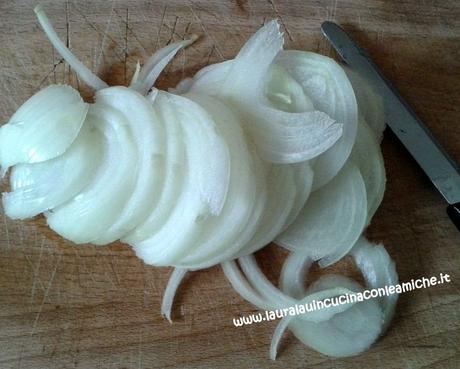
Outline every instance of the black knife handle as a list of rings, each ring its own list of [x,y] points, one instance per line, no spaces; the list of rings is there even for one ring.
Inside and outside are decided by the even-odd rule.
[[[447,213],[452,221],[459,231],[460,231],[460,203],[455,203],[457,204],[452,204],[447,207]]]

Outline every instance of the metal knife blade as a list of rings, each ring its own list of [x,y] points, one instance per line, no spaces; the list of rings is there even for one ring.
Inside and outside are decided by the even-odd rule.
[[[455,214],[460,212],[460,171],[458,165],[453,161],[439,144],[423,123],[373,62],[369,56],[347,33],[335,23],[327,21],[323,23],[321,27],[323,33],[346,64],[368,82],[374,91],[382,98],[386,123],[392,130],[424,171],[448,203],[453,206],[457,205]]]

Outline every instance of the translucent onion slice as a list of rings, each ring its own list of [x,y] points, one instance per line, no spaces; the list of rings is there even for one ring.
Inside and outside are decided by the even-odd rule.
[[[270,169],[266,176],[267,196],[265,207],[260,221],[256,231],[245,247],[238,252],[238,256],[248,255],[253,253],[270,243],[281,231],[285,226],[287,220],[294,206],[294,202],[296,198],[296,187],[293,167],[288,165],[273,165]]]
[[[248,40],[231,64],[220,95],[232,103],[242,116],[246,127],[255,142],[262,157],[269,161],[282,164],[300,162],[310,159],[324,152],[336,142],[342,134],[342,126],[322,111],[311,111],[299,113],[291,113],[273,108],[265,95],[265,78],[274,59],[282,49],[283,43],[283,37],[279,30],[279,24],[275,21],[269,22]]]
[[[290,50],[281,52],[276,60],[276,64],[284,67],[291,77],[301,85],[305,93],[313,103],[315,109],[325,113],[334,120],[343,125],[343,136],[328,150],[316,159],[314,170],[315,176],[313,186],[314,190],[324,185],[332,179],[342,167],[350,154],[356,137],[358,116],[356,100],[352,86],[342,68],[333,60],[325,56],[310,52]]]
[[[218,95],[222,90],[223,84],[232,64],[233,60],[229,60],[222,62],[213,64],[206,66],[197,72],[193,78],[185,79],[180,82],[179,83],[174,90],[175,93],[184,94],[188,92],[211,95]]]
[[[178,262],[180,266],[191,268],[201,268],[205,265],[210,266],[229,258],[246,244],[253,235],[260,220],[266,197],[265,182],[266,176],[263,165],[247,144],[246,139],[236,116],[222,103],[214,98],[197,95],[186,95],[198,103],[210,113],[222,137],[227,143],[230,155],[230,179],[227,198],[221,213],[216,217],[204,219],[202,236],[193,244],[191,244],[187,252]]]
[[[299,302],[298,300],[293,298],[277,288],[268,280],[258,266],[256,261],[253,255],[249,255],[238,259],[245,276],[255,289],[263,297],[272,304],[272,309],[276,308],[280,309],[292,307]],[[313,310],[303,315],[299,315],[297,319],[319,323],[331,319],[334,315],[342,312],[350,308],[354,303],[348,304],[338,304],[322,310]],[[343,295],[352,291],[339,285],[337,287],[307,292],[307,296],[300,301],[302,304],[316,300],[322,300],[329,297]]]
[[[296,188],[296,195],[293,206],[289,215],[284,225],[283,230],[285,230],[288,226],[294,222],[300,212],[305,205],[311,193],[312,186],[314,175],[313,170],[311,169],[310,161],[305,162],[292,165],[294,170],[294,177]]]
[[[312,101],[305,93],[301,85],[293,78],[289,74],[286,69],[279,65],[274,63],[269,67],[268,74],[265,79],[266,84],[265,87],[265,95],[275,107],[287,112],[302,112],[314,110],[314,106]]]
[[[369,348],[372,343],[376,340],[381,332],[381,326],[382,312],[376,299],[370,299],[359,303],[342,305],[342,311],[331,316],[330,308],[318,310],[315,312],[320,315],[325,314],[328,318],[316,322],[298,318],[291,320],[289,327],[296,337],[306,345],[325,355],[336,357],[345,357],[357,355]],[[363,290],[359,284],[345,277],[334,275],[329,275],[321,278],[317,281],[308,289],[307,293],[311,294],[321,291],[331,291],[331,297],[337,296],[336,288],[341,287],[351,291],[359,292]]]
[[[121,240],[131,245],[138,243],[152,236],[159,231],[170,215],[185,185],[185,179],[186,161],[182,130],[175,112],[174,107],[169,101],[168,94],[160,91],[155,97],[153,105],[159,120],[163,124],[165,132],[165,138],[166,154],[163,166],[156,175],[155,179],[160,180],[159,188],[158,201],[149,211],[147,218],[134,228],[128,235],[124,236]]]
[[[22,219],[31,217],[62,204],[76,195],[88,184],[100,162],[102,141],[100,134],[95,128],[84,124],[78,136],[67,151],[63,155],[40,163],[30,164],[21,164],[14,166],[10,179],[11,192],[3,194],[2,198],[5,214],[13,219]]]
[[[193,171],[198,180],[198,187],[202,201],[206,203],[212,215],[217,215],[222,211],[227,195],[230,177],[230,156],[229,149],[225,141],[221,136],[211,116],[197,104],[187,98],[173,95],[169,95],[179,114],[181,123],[184,131],[190,131],[188,138],[195,143],[194,149],[189,151],[190,155],[190,160],[194,162],[194,166]]]
[[[37,5],[34,9],[38,20],[49,40],[59,53],[87,85],[97,90],[108,87],[108,85],[94,74],[75,57],[72,53],[59,38],[41,5]]]
[[[171,314],[174,297],[178,288],[180,284],[187,274],[187,270],[179,268],[174,268],[169,280],[163,296],[161,308],[161,314],[172,324]]]
[[[306,294],[305,281],[308,270],[314,261],[309,254],[309,250],[300,250],[302,251],[291,252],[284,262],[280,276],[280,285],[282,291],[292,297],[299,299],[303,298]]]
[[[121,213],[136,183],[135,168],[132,163],[137,163],[136,150],[129,128],[129,124],[121,114],[109,106],[99,103],[91,104],[85,124],[99,130],[104,137],[104,152],[101,164],[91,182],[76,196],[64,204],[46,213],[48,225],[58,234],[78,244],[91,242],[103,236]]]
[[[274,308],[273,304],[270,302],[258,292],[254,288],[247,280],[245,276],[242,274],[234,260],[221,263],[222,268],[226,277],[236,292],[247,301],[261,309],[270,310]]]
[[[275,242],[291,251],[305,249],[310,250],[310,255],[316,260],[320,260],[320,266],[327,266],[339,260],[351,249],[363,231],[367,218],[367,204],[365,184],[359,170],[350,160],[342,169],[336,177],[325,186],[311,195],[296,219],[282,234],[278,236]]]
[[[168,220],[157,233],[141,242],[134,245],[136,254],[149,264],[158,265],[175,265],[179,258],[184,255],[200,234],[207,217],[220,214],[227,196],[230,168],[228,146],[222,138],[210,116],[197,104],[186,98],[170,94],[169,100],[177,114],[184,136],[184,142],[186,146],[187,162],[186,184]]]
[[[350,252],[354,258],[357,265],[363,274],[366,284],[369,289],[376,288],[383,288],[386,286],[392,286],[397,285],[399,280],[396,271],[394,262],[390,257],[383,245],[377,245],[370,242],[362,236]],[[382,331],[386,330],[393,316],[398,297],[398,294],[389,294],[391,295],[379,297],[378,300],[382,308],[383,314],[383,324]]]
[[[110,226],[103,236],[92,242],[96,244],[107,244],[124,236],[146,219],[150,211],[157,203],[161,189],[165,155],[165,134],[163,125],[160,121],[152,105],[145,97],[130,89],[123,87],[112,87],[107,89],[101,90],[96,93],[96,104],[101,103],[112,108],[128,122],[130,131],[134,140],[137,153],[137,162],[134,166],[136,182],[134,189],[121,213],[117,217],[116,222]]]
[[[131,83],[130,87],[142,94],[146,94],[153,85],[160,74],[169,62],[172,60],[179,50],[193,43],[199,37],[196,35],[192,35],[189,39],[170,44],[169,45],[158,50],[150,57],[141,69],[136,79]]]
[[[267,202],[264,211],[264,218],[261,220],[256,232],[253,237],[244,248],[239,251],[234,257],[239,257],[251,254],[255,252],[271,242],[291,223],[305,203],[309,195],[313,178],[313,174],[307,161],[301,164],[281,165],[272,165],[271,171],[268,175],[267,182],[268,189]]]
[[[52,159],[64,153],[76,138],[86,117],[88,106],[82,99],[77,91],[70,86],[60,85],[51,85],[38,92],[30,98],[14,113],[9,122],[0,128],[0,165],[4,173],[10,166],[20,163],[37,163]]]
[[[289,327],[303,343],[326,355],[337,357],[353,356],[367,349],[377,338],[381,331],[382,312],[376,300],[366,300],[362,302],[353,302],[346,304],[332,304],[327,308],[312,311],[312,302],[363,291],[362,287],[347,278],[335,275],[323,276],[306,291],[306,296],[301,299],[295,299],[285,294],[272,285],[262,273],[253,256],[248,256],[239,259],[244,275],[239,272],[235,264],[230,265],[226,264],[226,275],[237,290],[243,292],[242,296],[252,303],[262,309],[282,309],[292,307],[296,304],[308,305],[307,314],[286,317],[279,324],[273,336],[270,352],[272,360],[276,357],[277,346],[285,329]]]
[[[385,170],[382,153],[378,142],[373,132],[361,116],[358,127],[358,132],[356,141],[352,151],[351,157],[353,161],[358,167],[363,177],[366,189],[367,196],[368,214],[367,224],[370,222],[376,211],[383,199],[385,189],[386,179]]]
[[[342,66],[348,77],[353,87],[358,105],[359,113],[369,125],[379,143],[380,143],[383,137],[383,132],[386,126],[385,119],[383,98],[373,89],[371,85],[356,72],[346,66]]]

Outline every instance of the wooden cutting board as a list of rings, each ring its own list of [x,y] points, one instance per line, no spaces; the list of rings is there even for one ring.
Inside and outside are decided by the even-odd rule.
[[[231,318],[257,311],[234,292],[218,267],[191,274],[182,286],[176,300],[172,326],[159,315],[160,303],[170,270],[143,265],[128,247],[118,243],[107,247],[75,246],[52,233],[41,217],[30,221],[10,221],[4,217],[0,232],[0,367],[5,368],[267,368],[459,368],[459,274],[460,237],[445,214],[445,204],[424,175],[390,132],[386,132],[383,144],[388,180],[385,199],[368,231],[369,238],[384,243],[396,262],[401,281],[444,273],[451,274],[452,283],[402,295],[397,306],[397,313],[389,332],[367,352],[357,357],[333,360],[308,349],[290,334],[286,334],[276,363],[268,360],[268,349],[275,322],[235,328]],[[82,61],[110,84],[123,84],[131,77],[137,60],[143,61],[157,48],[191,33],[200,35],[201,39],[176,58],[159,80],[159,86],[166,89],[207,64],[234,57],[246,39],[267,20],[278,17],[284,29],[287,48],[303,49],[333,55],[331,48],[320,34],[320,24],[325,20],[337,21],[360,42],[399,89],[456,161],[460,163],[460,3],[454,0],[438,1],[396,0],[308,1],[254,0],[224,1],[43,1],[44,5],[59,34]],[[1,1],[0,6],[0,120],[5,121],[25,99],[42,87],[52,83],[70,83],[89,99],[91,91],[78,82],[74,74],[53,50],[36,22],[32,9],[37,2],[30,0]],[[276,281],[285,253],[272,246],[257,254],[259,262],[272,281]],[[334,272],[357,275],[350,262],[345,260],[334,267]]]

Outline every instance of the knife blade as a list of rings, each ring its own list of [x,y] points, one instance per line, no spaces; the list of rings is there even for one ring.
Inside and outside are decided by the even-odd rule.
[[[354,71],[367,81],[371,88],[382,98],[385,118],[387,124],[413,157],[448,203],[447,213],[460,232],[460,171],[458,165],[452,160],[423,123],[386,77],[382,73],[368,55],[343,29],[333,22],[327,21],[321,25],[322,32],[345,63]]]

